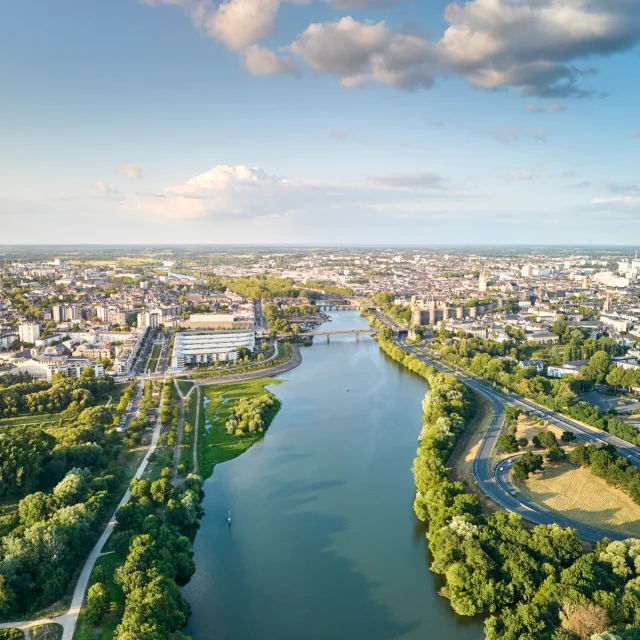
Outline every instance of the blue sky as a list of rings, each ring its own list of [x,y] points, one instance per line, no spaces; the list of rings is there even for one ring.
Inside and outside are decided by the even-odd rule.
[[[0,243],[110,242],[125,243],[209,242],[512,243],[627,243],[640,228],[640,6],[636,0],[473,0],[460,4],[423,0],[74,0],[5,0],[0,6]]]

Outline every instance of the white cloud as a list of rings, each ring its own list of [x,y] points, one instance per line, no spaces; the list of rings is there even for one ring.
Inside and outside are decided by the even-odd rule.
[[[247,69],[251,74],[259,76],[284,74],[295,75],[298,73],[297,67],[291,58],[287,56],[279,57],[272,51],[259,45],[252,45],[245,51],[245,65]]]
[[[125,176],[128,180],[138,180],[142,179],[143,175],[142,168],[139,164],[123,164],[118,167],[118,171]]]
[[[226,0],[205,21],[205,26],[210,34],[223,42],[230,48],[234,50],[241,50],[257,41],[272,35],[276,31],[275,19],[280,6],[280,0]]]
[[[370,80],[376,80],[384,84],[398,88],[407,89],[430,86],[434,83],[436,61],[431,46],[421,37],[408,34],[395,33],[388,28],[385,22],[358,22],[349,16],[333,22],[312,24],[300,34],[290,48],[293,53],[301,57],[316,74],[330,74],[338,76],[343,86],[352,87],[360,86]]]
[[[273,176],[258,168],[241,165],[236,166],[220,165],[182,183],[168,187],[156,194],[139,194],[122,200],[123,209],[163,218],[186,219],[210,216],[261,219],[289,212],[307,213],[312,210],[323,216],[325,211],[346,208],[364,210],[375,206],[391,210],[400,206],[411,206],[418,209],[428,201],[432,205],[435,197],[444,202],[471,196],[464,189],[449,187],[448,180],[429,172],[421,172],[383,176],[347,183],[324,183],[295,178]]]
[[[438,189],[443,187],[445,182],[441,176],[431,172],[417,172],[415,173],[393,174],[385,176],[381,176],[373,178],[374,183],[384,187],[410,189]]]
[[[382,9],[392,7],[400,3],[403,0],[325,0],[330,3],[332,7],[338,10],[344,10],[355,9],[359,10],[370,9]]]
[[[595,198],[591,203],[597,205],[605,204],[609,204],[630,206],[633,205],[640,204],[640,196],[617,196],[619,197],[601,198]]]
[[[509,86],[516,87],[524,93],[545,96],[582,94],[577,81],[586,72],[574,66],[575,61],[591,56],[605,55],[631,48],[640,38],[640,15],[634,0],[474,0],[462,5],[452,3],[446,8],[445,17],[450,24],[438,46],[444,63],[453,71],[466,77],[475,88],[496,89]]]
[[[629,137],[634,138],[640,138],[640,131],[636,130],[633,130],[628,133],[628,135]]]
[[[445,9],[445,19],[449,24],[439,42],[431,42],[421,35],[390,30],[385,23],[359,22],[348,16],[336,21],[312,24],[297,37],[289,48],[303,59],[316,74],[336,74],[344,86],[359,86],[370,79],[402,90],[431,87],[437,74],[454,73],[465,78],[477,89],[515,88],[522,93],[544,97],[586,95],[592,93],[581,86],[581,80],[594,71],[578,64],[582,61],[631,49],[640,42],[640,14],[636,0],[469,0],[463,4],[452,2]],[[210,36],[225,43],[230,48],[244,55],[246,48],[275,33],[277,14],[283,1],[306,5],[312,0],[223,0],[218,4],[210,0],[141,0],[148,5],[179,5],[190,18]],[[289,72],[289,63],[265,55],[261,61],[254,54],[247,66],[263,74]],[[336,9],[371,9],[394,5],[395,0],[328,0]],[[529,105],[532,112],[563,110],[558,103],[545,107]]]
[[[113,188],[108,184],[102,181],[97,181],[93,186],[100,196],[104,198],[109,198],[120,197],[121,193],[117,189]]]

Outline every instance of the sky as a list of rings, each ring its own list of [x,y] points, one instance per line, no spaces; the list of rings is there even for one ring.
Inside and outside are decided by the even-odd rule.
[[[0,0],[0,244],[28,243],[157,243],[532,244],[632,244],[640,228],[640,1],[627,0],[199,0]]]

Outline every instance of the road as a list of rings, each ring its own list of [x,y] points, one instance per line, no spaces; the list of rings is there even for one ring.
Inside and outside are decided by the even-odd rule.
[[[494,416],[486,432],[473,464],[473,473],[478,485],[485,494],[504,509],[520,514],[524,518],[536,524],[546,525],[556,523],[564,527],[573,527],[582,539],[596,543],[605,536],[615,540],[621,540],[628,537],[609,531],[597,529],[563,517],[548,511],[529,501],[517,491],[510,481],[510,471],[514,458],[508,464],[500,463],[495,470],[491,468],[491,456],[501,432],[504,420],[504,410],[507,404],[511,404],[538,417],[563,430],[571,431],[586,442],[598,446],[605,444],[613,444],[621,455],[637,466],[640,466],[640,449],[607,433],[587,426],[552,411],[514,394],[505,395],[461,370],[445,364],[426,355],[424,351],[407,344],[405,337],[398,341],[399,346],[422,361],[439,370],[457,377],[472,389],[489,400],[494,408]]]
[[[116,521],[115,516],[118,509],[129,501],[131,496],[130,489],[127,490],[111,517],[108,523],[84,564],[83,568],[74,590],[70,607],[65,614],[53,618],[0,624],[0,628],[18,628],[25,630],[37,624],[52,623],[60,624],[63,628],[62,640],[72,640],[84,598],[95,563],[102,554],[102,549],[115,528]],[[148,451],[138,468],[134,477],[140,480],[148,465],[150,456],[154,453],[161,432],[162,426],[158,420],[156,424]],[[142,386],[140,383],[136,395],[137,404],[141,401]],[[126,419],[130,421],[135,414],[131,412]]]

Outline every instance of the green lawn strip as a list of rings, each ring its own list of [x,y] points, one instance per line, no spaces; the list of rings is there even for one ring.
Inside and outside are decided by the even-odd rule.
[[[187,395],[193,386],[194,383],[190,381],[184,380],[177,380],[177,383],[179,388],[183,395]]]
[[[198,450],[198,461],[200,474],[206,479],[212,474],[216,465],[239,456],[261,438],[263,434],[258,433],[239,436],[227,434],[225,426],[235,403],[242,398],[246,397],[253,398],[269,392],[273,397],[275,402],[265,419],[265,426],[269,426],[280,408],[281,404],[277,397],[266,390],[267,385],[280,384],[282,381],[271,378],[262,378],[223,385],[202,387],[202,398],[201,417],[206,415],[206,419],[201,419],[199,427]],[[205,406],[204,401],[205,397],[211,401]],[[211,425],[208,430],[205,425],[207,421]]]
[[[149,363],[148,369],[154,374],[156,368],[157,362],[163,345],[156,344],[153,349],[151,359]]]
[[[5,427],[46,424],[47,423],[59,422],[61,413],[49,413],[45,414],[28,414],[19,416],[12,418],[7,418],[0,420],[0,428]]]
[[[185,475],[189,473],[193,470],[193,444],[195,424],[195,419],[197,399],[197,393],[194,391],[185,403],[184,426],[182,445],[180,455],[180,464],[184,465],[185,469]]]
[[[85,594],[85,599],[78,620],[73,640],[112,640],[116,626],[121,622],[124,609],[124,595],[120,586],[113,581],[116,568],[124,564],[125,558],[116,553],[100,556],[96,563],[96,567],[102,566],[105,577],[104,583],[109,593],[111,601],[111,609],[104,619],[96,626],[91,625],[87,619],[85,606],[87,594]],[[90,581],[90,586],[96,582],[94,578],[95,566]]]

